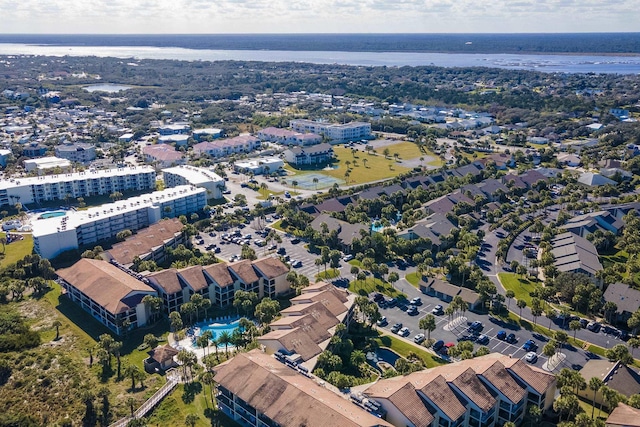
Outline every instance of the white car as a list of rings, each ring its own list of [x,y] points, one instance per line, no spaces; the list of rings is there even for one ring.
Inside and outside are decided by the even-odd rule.
[[[534,352],[528,352],[525,356],[525,361],[529,363],[534,363],[536,362],[538,357],[536,353]]]
[[[418,344],[420,344],[425,341],[425,335],[421,333],[419,334],[417,334],[414,338],[414,342]]]
[[[409,329],[407,327],[403,327],[397,334],[404,337],[409,335],[410,333]]]
[[[343,260],[344,262],[348,262],[354,258],[353,255],[349,254],[345,256],[344,255]]]

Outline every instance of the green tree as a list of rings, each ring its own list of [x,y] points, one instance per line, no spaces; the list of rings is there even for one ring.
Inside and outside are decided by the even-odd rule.
[[[622,364],[627,365],[633,364],[633,358],[629,352],[628,347],[624,344],[616,344],[613,348],[605,350],[605,356],[611,361],[620,361]]]
[[[198,421],[199,419],[199,417],[197,415],[193,414],[187,414],[185,418],[185,425],[189,426],[190,427],[194,427]]]
[[[124,375],[127,377],[131,378],[132,383],[131,388],[132,393],[135,389],[136,381],[140,376],[141,373],[140,368],[135,365],[131,364],[130,364],[125,367],[124,371]]]
[[[577,331],[582,329],[582,326],[579,320],[574,320],[570,322],[569,325],[570,330],[572,330],[574,334],[573,339],[574,337],[574,343],[576,343],[576,335]]]
[[[591,419],[595,418],[594,417],[594,414],[596,401],[596,397],[597,393],[601,388],[604,384],[604,383],[600,378],[596,377],[592,377],[589,382],[588,386],[590,390],[594,391],[592,403],[593,401]]]
[[[520,310],[520,314],[519,315],[520,319],[522,319],[522,309],[526,307],[527,305],[526,301],[522,300],[517,300],[517,305]]]
[[[62,325],[62,323],[61,321],[56,319],[52,324],[53,328],[54,326],[56,330],[56,335],[55,340],[56,342],[59,338],[59,329]]]
[[[437,326],[435,316],[432,314],[427,314],[427,315],[420,319],[419,322],[419,328],[423,330],[423,334],[426,330],[428,338],[426,339],[430,340],[430,333],[435,330]]]
[[[269,297],[265,297],[261,302],[256,305],[254,315],[259,320],[261,324],[265,325],[270,323],[276,316],[280,310],[280,304],[277,300],[273,300]]]

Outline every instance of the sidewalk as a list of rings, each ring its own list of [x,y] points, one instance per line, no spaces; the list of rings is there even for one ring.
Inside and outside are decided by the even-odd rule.
[[[449,331],[455,329],[461,325],[466,324],[467,320],[468,320],[467,317],[463,316],[459,316],[454,319],[442,328],[444,329],[442,330]]]

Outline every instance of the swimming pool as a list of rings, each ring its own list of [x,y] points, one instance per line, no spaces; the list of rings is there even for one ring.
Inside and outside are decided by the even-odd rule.
[[[239,319],[229,323],[213,323],[209,324],[208,322],[198,324],[199,331],[195,334],[200,337],[204,331],[211,331],[213,337],[211,338],[215,339],[224,332],[231,334],[237,329],[241,329],[239,325],[240,322]]]
[[[45,219],[57,217],[64,216],[67,214],[66,211],[54,211],[50,212],[46,212],[40,215],[39,218],[40,219]]]

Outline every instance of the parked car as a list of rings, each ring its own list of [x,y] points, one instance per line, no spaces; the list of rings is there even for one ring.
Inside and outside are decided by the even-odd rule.
[[[415,306],[419,306],[422,305],[422,302],[420,297],[415,297],[410,300],[410,304]]]
[[[589,323],[589,320],[581,317],[579,321],[582,327],[582,328],[586,328]]]
[[[471,332],[478,332],[482,330],[483,329],[483,325],[482,322],[478,321],[474,321],[469,327],[468,330]]]
[[[383,300],[384,300],[384,295],[380,293],[376,292],[373,296],[373,301],[377,302]]]
[[[282,247],[280,247],[279,249],[278,247],[277,254],[282,255],[286,254],[286,248]]]
[[[524,350],[529,352],[531,351],[535,351],[537,348],[537,344],[532,340],[527,340],[523,346],[523,348]]]
[[[436,352],[437,352],[444,347],[444,343],[445,344],[443,340],[438,340],[433,344],[432,349]]]
[[[593,332],[599,332],[600,328],[601,328],[601,324],[597,322],[593,321],[587,325],[587,329]]]
[[[386,316],[383,316],[376,322],[378,326],[384,326],[388,324],[388,320],[387,320]]]
[[[506,341],[507,342],[513,344],[517,343],[517,338],[514,333],[511,333],[507,336]]]
[[[353,255],[349,254],[343,257],[343,261],[346,262],[350,261],[354,258]]]
[[[407,314],[410,315],[415,315],[419,314],[419,312],[416,306],[414,305],[410,305],[407,310]]]
[[[404,337],[409,335],[410,334],[410,330],[406,327],[404,327],[398,332],[398,336],[399,335]]]
[[[500,340],[505,340],[507,336],[507,333],[503,330],[501,330],[497,333],[496,338]]]
[[[399,330],[403,328],[403,324],[401,323],[396,323],[391,327],[390,331],[393,333],[397,333]]]
[[[525,361],[529,363],[534,363],[537,361],[538,357],[536,353],[532,351],[530,352],[528,352],[525,356]]]
[[[388,298],[390,299],[386,299],[385,303],[387,307],[395,307],[398,303],[398,302],[397,298]]]
[[[420,333],[421,334],[417,334],[414,338],[414,342],[418,344],[420,344],[426,340],[424,339],[426,339],[424,334]]]
[[[435,315],[443,315],[444,313],[443,306],[441,305],[437,305],[432,309],[431,313]]]
[[[479,344],[484,345],[488,344],[490,340],[489,337],[483,334],[481,334],[476,341]]]
[[[303,264],[302,261],[298,260],[293,260],[291,264],[293,268],[298,268],[302,267]]]
[[[300,243],[300,239],[296,237],[295,236],[292,240],[291,238],[291,242],[292,244],[296,244]]]

